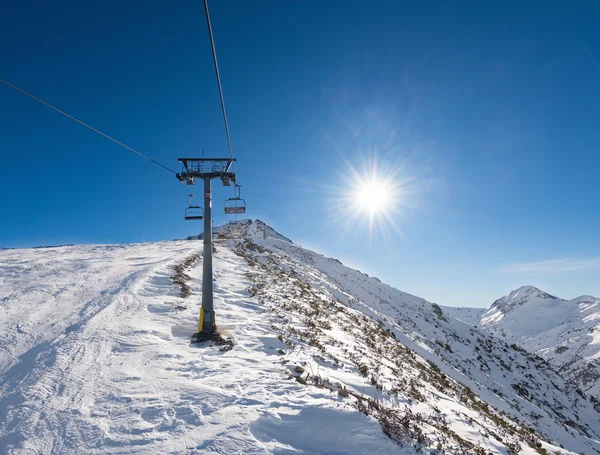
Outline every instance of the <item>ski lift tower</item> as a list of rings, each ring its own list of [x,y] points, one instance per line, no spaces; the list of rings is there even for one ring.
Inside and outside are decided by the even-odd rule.
[[[175,175],[182,182],[188,185],[195,185],[195,179],[202,179],[204,183],[204,223],[203,246],[203,270],[202,293],[202,303],[199,320],[198,331],[192,338],[196,341],[203,341],[215,338],[217,329],[213,304],[212,244],[211,189],[211,179],[221,179],[224,186],[231,186],[232,182],[236,184],[236,174],[230,171],[235,158],[203,158],[179,158],[178,161],[183,163],[183,168],[180,174]]]

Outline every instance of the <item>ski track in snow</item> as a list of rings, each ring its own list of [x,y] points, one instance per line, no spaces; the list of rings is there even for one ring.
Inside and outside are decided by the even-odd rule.
[[[159,453],[182,454],[217,453],[229,454],[300,453],[414,453],[413,449],[403,449],[384,436],[378,423],[359,413],[342,410],[331,391],[302,386],[290,378],[275,350],[282,345],[270,328],[263,306],[247,294],[246,262],[230,250],[219,246],[214,258],[216,323],[237,342],[232,351],[222,352],[217,348],[190,344],[190,335],[197,330],[202,261],[198,261],[188,273],[191,277],[192,297],[184,300],[170,278],[174,265],[193,254],[201,254],[202,242],[178,241],[149,244],[77,247],[4,251],[0,253],[0,453],[9,455],[34,454],[138,454]],[[180,304],[188,309],[175,310]]]

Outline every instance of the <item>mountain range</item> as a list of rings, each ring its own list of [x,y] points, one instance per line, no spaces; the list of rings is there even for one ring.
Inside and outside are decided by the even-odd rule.
[[[444,311],[453,316],[511,343],[516,343],[530,352],[538,354],[549,363],[571,383],[575,384],[583,391],[596,397],[600,397],[600,298],[585,295],[569,300],[561,299],[532,286],[523,286],[498,299],[487,309],[444,307]]]

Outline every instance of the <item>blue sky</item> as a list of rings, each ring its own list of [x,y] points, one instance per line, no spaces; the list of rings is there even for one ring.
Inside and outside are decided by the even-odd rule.
[[[582,6],[559,9],[473,3],[321,1],[294,2],[213,0],[210,6],[238,174],[252,219],[259,217],[296,242],[343,261],[398,288],[442,304],[484,306],[516,287],[529,283],[568,299],[583,294],[600,295],[599,185],[600,157],[600,32],[593,21],[599,12]],[[169,167],[178,168],[178,156],[227,154],[202,2],[49,2],[27,1],[4,5],[0,21],[0,76],[18,85]],[[0,198],[4,217],[0,227],[0,246],[21,247],[41,244],[137,242],[181,238],[199,231],[200,226],[183,221],[187,190],[169,173],[5,86],[0,86]],[[359,210],[340,216],[349,195],[348,166],[358,170],[375,155],[382,174],[396,168],[395,180],[406,181],[409,190],[398,196],[393,220],[402,233],[385,226],[368,233]],[[215,187],[215,206],[231,193]],[[227,221],[219,211],[215,223]]]

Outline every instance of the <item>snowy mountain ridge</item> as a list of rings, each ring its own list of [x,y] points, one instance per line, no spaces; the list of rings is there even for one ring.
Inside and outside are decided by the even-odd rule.
[[[219,329],[236,342],[232,350],[190,344],[190,336],[196,329],[202,273],[202,243],[192,240],[129,245],[79,246],[43,250],[7,250],[0,253],[0,410],[0,454],[114,454],[287,453],[521,454],[576,453],[595,454],[600,452],[600,416],[589,399],[569,384],[544,359],[454,318],[435,304],[395,289],[337,261],[295,245],[262,222],[249,220],[218,229],[214,258],[215,307]]]
[[[515,308],[536,300],[556,299],[556,297],[546,293],[535,287],[530,285],[526,285],[514,290],[502,297],[496,300],[491,306],[489,312],[493,310],[496,312],[500,312],[506,314]]]
[[[443,308],[446,312],[473,325],[477,326],[511,343],[515,343],[529,351],[538,354],[551,364],[567,379],[578,386],[581,390],[592,395],[596,398],[600,397],[600,298],[584,295],[571,300],[564,300],[544,292],[532,286],[524,286],[495,301],[489,309]]]
[[[294,245],[261,235],[254,235],[250,232],[244,232],[244,239],[254,245],[251,249],[259,252],[264,248],[262,255],[269,254],[271,260],[261,264],[265,266],[274,265],[287,271],[298,273],[294,265],[288,262],[292,257],[298,268],[309,264],[315,268],[325,277],[315,283],[313,273],[302,278],[303,282],[309,283],[314,287],[323,287],[323,279],[328,283],[324,289],[349,306],[358,304],[362,311],[377,318],[393,318],[384,326],[397,335],[400,328],[417,345],[411,345],[411,341],[405,339],[404,346],[410,346],[426,358],[428,352],[432,350],[446,363],[459,370],[458,380],[466,381],[465,376],[476,379],[473,386],[481,390],[481,384],[488,381],[479,377],[483,370],[486,377],[492,376],[493,382],[487,386],[496,391],[507,389],[516,394],[529,394],[530,398],[536,405],[561,414],[564,408],[562,404],[548,402],[546,392],[539,393],[543,386],[531,384],[534,374],[526,373],[526,381],[506,381],[502,389],[498,388],[499,383],[504,382],[497,377],[501,374],[505,379],[516,359],[512,354],[502,360],[497,353],[492,354],[495,340],[484,341],[485,333],[470,332],[468,337],[464,332],[464,325],[458,324],[460,328],[452,326],[459,321],[452,322],[450,330],[444,330],[439,327],[441,313],[442,322],[447,321],[439,307],[420,298],[398,291],[359,271],[347,268],[337,261]],[[550,387],[554,388],[559,380],[547,365],[545,376],[552,378]],[[574,401],[578,401],[580,397],[577,391],[562,381],[564,386]],[[474,348],[464,350],[457,355],[457,350],[462,350],[464,346],[454,346],[458,339],[467,344],[474,343]],[[533,356],[533,368],[537,370],[543,367],[539,363],[540,359]],[[545,293],[527,289],[527,294],[545,297]],[[509,346],[501,344],[494,346],[504,353]],[[427,350],[419,352],[422,345]],[[428,312],[423,313],[424,308],[429,308]],[[524,364],[517,367],[525,369]]]

